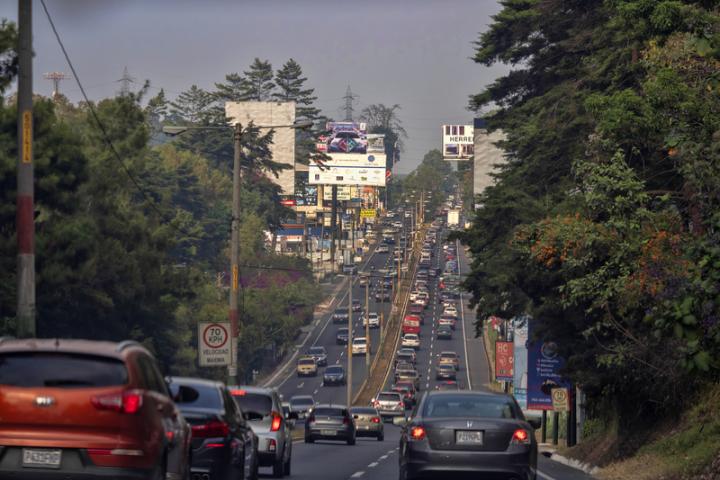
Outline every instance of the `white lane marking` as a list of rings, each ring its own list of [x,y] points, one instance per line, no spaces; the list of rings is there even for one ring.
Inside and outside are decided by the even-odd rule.
[[[297,387],[299,389],[303,388],[304,384],[304,382],[302,382],[298,384]]]
[[[359,472],[355,472],[350,478],[358,478],[364,475],[365,472],[363,471],[357,471]]]
[[[344,350],[340,352],[340,355],[341,357],[344,356],[345,351]]]
[[[318,393],[318,389],[315,389],[313,393],[313,395],[316,395]]]
[[[544,478],[548,480],[556,480],[555,478],[550,476],[545,473],[542,472],[538,470],[536,472],[538,476]]]
[[[389,454],[387,454],[382,456],[378,459],[380,460],[384,460],[388,458]]]
[[[368,467],[371,468],[377,467],[376,466],[380,463],[376,462],[371,462],[372,463],[368,464]]]

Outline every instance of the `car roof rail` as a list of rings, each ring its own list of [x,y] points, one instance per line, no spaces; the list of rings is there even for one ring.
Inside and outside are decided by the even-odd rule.
[[[13,340],[16,338],[12,336],[0,336],[0,344],[1,344],[6,341]]]
[[[142,345],[138,342],[134,340],[125,340],[120,342],[119,342],[116,348],[116,352],[121,352],[127,348],[136,346],[140,346]]]

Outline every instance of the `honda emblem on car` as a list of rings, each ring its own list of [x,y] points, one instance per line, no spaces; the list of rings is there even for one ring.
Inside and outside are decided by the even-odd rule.
[[[471,421],[467,421],[467,428],[472,428],[473,424],[473,422]]]
[[[35,398],[35,405],[39,407],[47,407],[51,406],[55,404],[55,400],[53,397],[49,396],[39,396]]]

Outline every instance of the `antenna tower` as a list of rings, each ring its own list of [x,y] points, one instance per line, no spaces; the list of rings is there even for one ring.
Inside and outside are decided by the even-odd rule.
[[[130,84],[135,82],[135,78],[129,75],[127,66],[124,67],[123,75],[121,79],[117,80],[121,85],[120,92],[118,93],[122,96],[128,96],[130,92]]]
[[[353,117],[354,105],[357,95],[353,94],[350,86],[348,85],[345,96],[341,98],[345,99],[345,104],[344,108],[345,112],[345,117],[344,121],[353,121]]]
[[[53,82],[53,89],[52,96],[53,100],[57,100],[60,94],[59,85],[62,80],[69,79],[71,78],[71,76],[62,72],[50,72],[43,74],[44,78]]]

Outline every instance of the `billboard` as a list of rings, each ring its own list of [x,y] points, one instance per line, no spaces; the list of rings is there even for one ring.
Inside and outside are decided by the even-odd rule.
[[[367,153],[385,153],[385,147],[384,142],[385,134],[367,134]]]
[[[443,151],[443,156],[445,160],[468,160],[473,156],[474,148],[474,140],[473,125],[442,125]]]
[[[557,343],[550,341],[536,341],[528,344],[527,408],[533,410],[553,410],[552,390],[560,388],[571,388],[570,383],[563,379],[559,373],[564,364],[564,359],[559,355]]]
[[[295,102],[279,102],[247,101],[245,102],[225,102],[225,109],[226,116],[231,124],[239,123],[245,128],[251,121],[255,126],[292,125],[295,121]],[[275,130],[270,151],[274,162],[288,165],[292,167],[278,172],[278,177],[267,171],[267,177],[281,187],[281,195],[294,195],[295,179],[295,130],[291,128],[279,128]]]
[[[513,382],[513,349],[514,345],[513,342],[501,341],[495,341],[495,376],[497,381],[506,381]]]
[[[365,154],[347,153],[330,153],[331,160],[324,161],[323,169],[312,163],[309,168],[309,183],[327,185],[354,185],[385,186],[386,162],[386,154],[374,153]]]
[[[511,321],[513,329],[513,394],[521,408],[527,409],[527,384],[528,352],[527,348],[529,331],[529,323],[530,317],[525,315],[514,317]]]
[[[368,141],[366,127],[366,123],[348,122],[326,122],[326,129],[329,133],[326,137],[322,137],[321,143],[326,146],[320,146],[320,151],[328,153],[353,153],[364,154],[368,152]]]
[[[473,194],[476,195],[482,194],[486,188],[494,184],[496,180],[491,176],[496,170],[498,165],[505,162],[505,152],[495,145],[499,142],[505,140],[506,136],[502,131],[498,130],[491,132],[486,131],[483,119],[475,119],[474,132],[474,171]]]
[[[357,196],[356,188],[353,186],[337,186],[337,201],[348,201],[352,198]],[[323,201],[332,201],[332,187],[328,187],[323,189]]]

